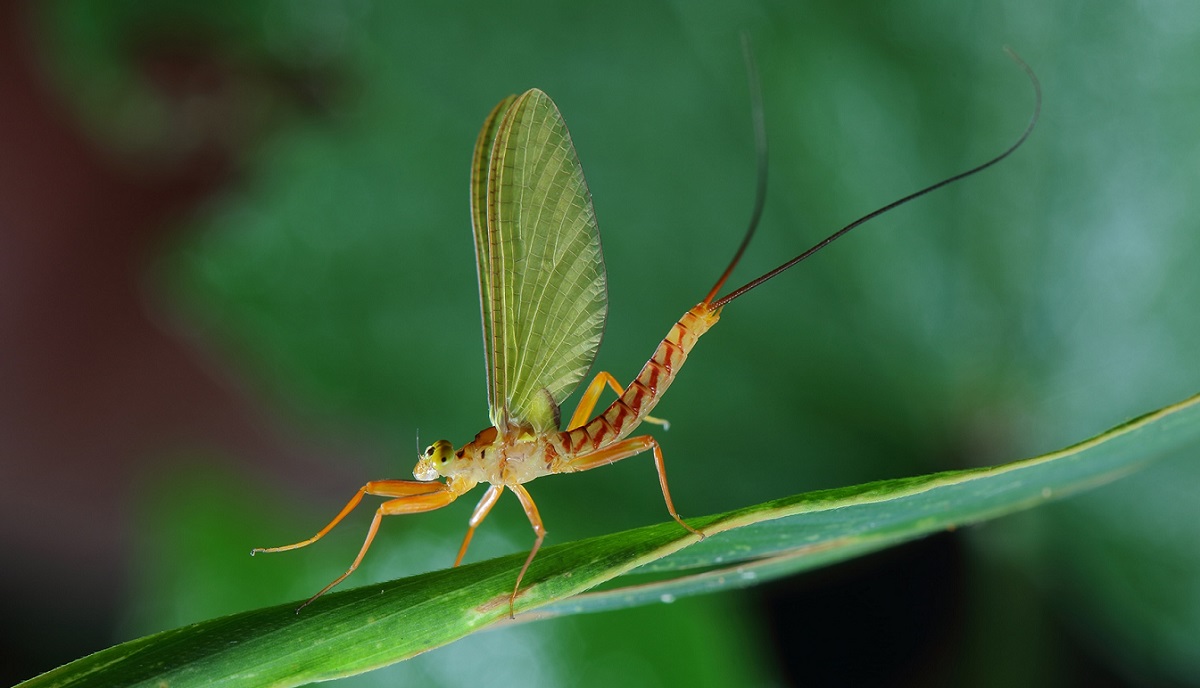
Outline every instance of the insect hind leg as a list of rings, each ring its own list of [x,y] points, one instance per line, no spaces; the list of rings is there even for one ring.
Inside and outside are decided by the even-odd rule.
[[[675,508],[669,490],[665,468],[665,464],[659,443],[652,436],[644,435],[625,439],[604,449],[575,457],[567,461],[568,470],[584,471],[606,465],[652,450],[656,469],[665,503],[672,518],[688,531],[701,537],[705,537],[704,533],[689,525],[680,517]]]
[[[585,390],[567,427],[568,431],[582,426],[590,417],[606,384],[619,396],[624,393],[624,389],[616,379],[609,373],[605,371],[600,371],[589,384]],[[665,430],[669,430],[670,424],[667,420],[645,415],[643,421],[661,425]]]

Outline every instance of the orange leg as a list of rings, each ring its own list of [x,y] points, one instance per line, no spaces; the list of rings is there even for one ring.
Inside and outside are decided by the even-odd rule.
[[[510,485],[510,488],[518,498],[532,526],[536,536],[534,545],[519,573],[510,600],[510,618],[515,618],[515,601],[523,578],[546,536],[546,531],[539,514],[536,505],[527,491],[521,484]]]
[[[663,456],[658,442],[652,436],[646,435],[625,439],[605,449],[575,457],[566,463],[576,471],[583,471],[613,463],[639,454],[652,448],[657,473],[666,505],[670,514],[682,527],[703,538],[705,534],[692,527],[682,520],[675,509],[668,487]]]
[[[257,548],[251,553],[284,551],[309,545],[324,536],[358,505],[365,494],[395,498],[381,504],[376,511],[363,545],[350,567],[341,575],[323,588],[296,609],[297,613],[350,575],[360,564],[375,537],[383,516],[425,512],[444,507],[454,501],[459,496],[443,483],[394,480],[372,481],[361,489],[328,525],[311,538],[295,544],[272,548]]]
[[[486,492],[476,507],[469,522],[469,528],[461,545],[454,563],[454,567],[458,567],[463,559],[475,531],[478,526],[486,517],[502,493],[504,485],[492,485]]]
[[[587,387],[580,400],[567,428],[571,430],[582,426],[589,419],[606,384],[619,396],[623,394],[624,390],[617,380],[609,373],[601,370]],[[665,429],[669,429],[669,422],[663,419],[645,416],[644,421],[660,425]]]
[[[360,502],[364,495],[387,497],[405,497],[417,495],[436,494],[448,490],[444,484],[437,482],[425,482],[402,480],[382,480],[370,482],[363,486],[332,521],[313,536],[305,540],[284,546],[265,548],[254,548],[250,554],[280,552],[305,547],[317,541],[329,532],[349,514]]]

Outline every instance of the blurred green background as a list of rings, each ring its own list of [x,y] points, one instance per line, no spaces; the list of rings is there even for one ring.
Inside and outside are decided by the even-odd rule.
[[[600,217],[610,285],[610,319],[596,366],[629,380],[678,316],[703,296],[737,245],[754,197],[753,133],[737,32],[750,32],[762,75],[772,174],[763,226],[733,282],[744,283],[863,213],[996,154],[1019,134],[1033,106],[1026,79],[1000,50],[1010,44],[1036,69],[1046,93],[1041,124],[1026,147],[999,167],[887,215],[726,310],[721,325],[702,341],[657,413],[673,423],[661,437],[677,507],[688,517],[818,488],[1007,461],[1060,447],[1200,389],[1200,199],[1194,191],[1200,167],[1200,13],[1194,3],[944,2],[403,3],[246,0],[204,3],[54,2],[5,9],[7,89],[6,240],[4,480],[4,676],[14,682],[108,644],[213,616],[307,597],[343,570],[362,542],[368,508],[314,548],[250,559],[249,548],[294,542],[321,527],[367,479],[408,477],[419,437],[463,443],[488,422],[467,194],[468,159],[481,121],[501,97],[536,85],[553,96],[571,129]],[[1200,473],[1193,453],[1069,502],[755,590],[490,631],[343,685],[775,685],[860,681],[896,685],[1200,685]],[[667,519],[650,460],[632,460],[604,470],[531,484],[554,543]],[[349,587],[450,565],[471,507],[466,502],[433,514],[389,520]],[[474,541],[471,559],[527,549],[533,537],[515,499],[504,499]]]

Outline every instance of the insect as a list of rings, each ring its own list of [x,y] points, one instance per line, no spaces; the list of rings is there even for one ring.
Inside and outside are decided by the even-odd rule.
[[[489,485],[472,514],[453,565],[461,564],[475,531],[506,489],[516,495],[536,535],[533,546],[516,577],[509,607],[513,614],[521,582],[545,538],[547,529],[525,484],[544,475],[585,471],[651,451],[666,508],[674,521],[700,539],[704,534],[681,519],[671,499],[661,447],[652,435],[631,436],[643,421],[666,425],[649,414],[664,395],[700,337],[716,324],[724,306],[802,261],[866,221],[936,189],[979,172],[1011,155],[1031,134],[1040,113],[1041,93],[1036,76],[1012,51],[1008,52],[1030,78],[1036,94],[1035,112],[1017,141],[988,161],[911,194],[858,219],[792,259],[721,297],[717,297],[751,240],[763,211],[766,183],[765,137],[757,81],[752,77],[759,178],[752,220],[732,260],[704,299],[675,323],[636,377],[624,388],[608,372],[600,372],[591,380],[564,430],[560,424],[560,405],[579,386],[593,364],[607,316],[607,284],[596,217],[577,153],[558,109],[547,95],[536,88],[504,99],[490,112],[476,141],[471,168],[470,200],[478,272],[491,425],[457,450],[448,440],[437,440],[420,455],[410,480],[377,480],[364,484],[329,524],[307,540],[280,547],[258,548],[251,553],[278,552],[308,546],[327,534],[368,495],[388,498],[376,510],[363,546],[348,569],[298,608],[297,612],[348,577],[359,566],[385,516],[432,511],[447,506],[483,482]],[[592,413],[606,385],[618,398],[593,418]]]

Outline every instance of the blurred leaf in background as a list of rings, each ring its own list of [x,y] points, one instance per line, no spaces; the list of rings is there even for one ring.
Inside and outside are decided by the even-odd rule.
[[[408,475],[419,433],[462,443],[486,424],[485,382],[467,200],[467,166],[479,123],[500,97],[537,85],[555,98],[571,130],[596,203],[609,273],[610,318],[597,367],[629,379],[678,316],[701,298],[735,247],[751,207],[754,178],[752,133],[737,31],[751,32],[762,72],[773,174],[764,224],[734,283],[757,275],[863,213],[995,154],[1020,131],[1032,105],[1024,78],[999,49],[1010,44],[1038,71],[1048,99],[1033,141],[1006,164],[875,221],[798,270],[733,305],[695,352],[659,410],[673,428],[660,434],[682,514],[709,514],[805,490],[1010,460],[1058,447],[1200,388],[1200,237],[1194,179],[1200,166],[1198,19],[1190,2],[1104,7],[1070,1],[849,6],[833,3],[553,3],[419,7],[367,2],[58,2],[10,11],[6,22],[31,91],[57,108],[49,123],[88,134],[66,152],[10,123],[4,134],[28,146],[10,157],[0,193],[44,212],[13,213],[10,256],[41,256],[38,270],[10,271],[5,330],[23,333],[1,358],[25,371],[7,391],[6,512],[6,625],[13,681],[112,642],[216,615],[305,597],[343,570],[361,542],[365,513],[319,546],[286,556],[249,559],[250,547],[290,542],[319,528],[365,480]],[[1099,680],[1200,684],[1200,507],[1191,494],[1200,477],[1194,457],[1180,457],[1088,497],[751,591],[489,632],[346,684],[478,685],[479,678],[528,685],[743,685],[859,678],[901,684],[1056,684]],[[532,484],[553,542],[660,521],[664,513],[650,461]],[[363,584],[450,564],[469,511],[466,506],[388,523],[353,582]],[[502,502],[477,539],[471,558],[523,550],[532,540],[516,502]],[[52,342],[60,357],[29,358]]]

